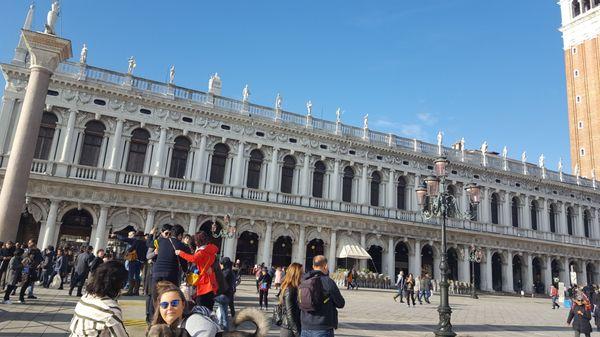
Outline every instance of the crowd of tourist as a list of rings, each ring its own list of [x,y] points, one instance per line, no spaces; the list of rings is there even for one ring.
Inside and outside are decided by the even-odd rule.
[[[118,254],[89,246],[78,248],[50,246],[41,251],[31,239],[25,246],[9,241],[0,244],[0,284],[4,291],[3,304],[12,304],[11,296],[19,293],[19,303],[25,303],[25,299],[35,299],[34,286],[61,289],[68,283],[68,295],[79,297],[70,326],[70,336],[128,336],[123,322],[122,311],[117,300],[120,296],[139,296],[141,288],[147,297],[146,306],[147,336],[265,336],[271,326],[264,313],[269,307],[269,291],[272,287],[277,291],[273,314],[281,319],[272,322],[281,327],[280,336],[333,336],[337,325],[337,309],[343,307],[345,303],[336,284],[328,275],[327,259],[323,256],[315,256],[311,271],[305,273],[302,265],[294,263],[286,267],[269,268],[262,264],[254,267],[260,309],[243,309],[236,314],[235,295],[240,276],[239,260],[234,263],[227,257],[218,258],[219,249],[204,231],[187,236],[180,225],[165,225],[146,234],[132,231],[126,235],[110,235],[114,239],[124,242],[127,246],[124,252]],[[258,327],[254,333],[235,331],[236,327],[246,321],[252,322]]]

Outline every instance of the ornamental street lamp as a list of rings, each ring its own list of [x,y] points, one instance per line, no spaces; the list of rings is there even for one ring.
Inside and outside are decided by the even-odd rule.
[[[474,247],[476,246],[471,246],[470,250],[469,259],[470,263],[471,261],[471,298],[476,299],[478,299],[478,295],[476,294],[475,281],[475,263],[480,263],[482,259],[483,251],[482,253],[481,249]]]
[[[457,334],[452,331],[451,318],[451,308],[449,304],[448,280],[449,268],[447,260],[446,219],[449,215],[456,217],[469,219],[473,218],[470,212],[460,212],[456,198],[447,190],[446,181],[447,174],[446,170],[449,162],[445,157],[440,157],[434,161],[434,175],[424,179],[424,183],[416,189],[417,201],[423,215],[427,219],[434,217],[442,217],[442,252],[440,266],[441,275],[440,290],[440,305],[438,306],[439,320],[438,325],[434,332],[435,336],[448,336],[453,337]],[[479,204],[479,186],[473,183],[466,185],[465,190],[468,194],[471,206]]]
[[[216,239],[222,238],[227,239],[231,239],[235,236],[236,230],[236,226],[230,225],[230,220],[231,218],[229,214],[225,215],[223,222],[224,226],[218,231],[216,222],[212,223],[211,230],[212,237]],[[224,244],[222,239],[220,251],[220,257],[224,256],[223,255]]]

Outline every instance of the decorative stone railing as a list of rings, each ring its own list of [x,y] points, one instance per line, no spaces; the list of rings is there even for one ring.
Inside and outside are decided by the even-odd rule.
[[[380,145],[402,148],[403,150],[422,153],[431,156],[437,156],[439,150],[437,145],[371,130],[325,120],[312,117],[308,126],[306,116],[286,111],[277,111],[273,108],[210,94],[200,91],[188,89],[156,81],[149,80],[129,75],[78,63],[67,62],[60,65],[57,74],[85,81],[96,82],[118,86],[141,92],[147,95],[154,95],[162,97],[188,101],[193,104],[212,107],[226,113],[241,114],[273,120],[280,118],[277,122],[296,126],[307,127],[319,132],[334,134]],[[561,176],[558,172],[545,169],[545,175],[542,174],[542,169],[536,165],[515,160],[488,153],[486,153],[486,167],[491,169],[519,174],[533,176],[537,178],[594,188],[596,183],[589,179],[576,177],[565,173]],[[484,166],[483,154],[479,151],[461,151],[443,146],[442,151],[452,162],[460,162],[476,166]]]

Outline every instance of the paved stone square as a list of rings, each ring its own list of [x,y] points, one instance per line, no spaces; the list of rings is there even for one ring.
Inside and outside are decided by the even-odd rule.
[[[471,336],[477,337],[492,336],[541,336],[556,337],[573,335],[571,328],[566,325],[567,309],[551,310],[550,299],[482,295],[479,300],[473,300],[468,297],[452,296],[450,300],[454,311],[452,321],[456,332],[462,337]],[[437,294],[432,299],[432,304],[408,308],[405,304],[396,303],[392,299],[393,291],[360,289],[356,291],[341,290],[346,300],[346,307],[340,311],[340,327],[336,332],[336,336],[433,336],[431,332],[437,323]],[[0,305],[0,337],[58,337],[66,336],[76,298],[67,296],[66,291],[36,289],[39,300],[31,300],[26,304]],[[143,297],[130,298],[125,296],[119,301],[124,308],[125,322],[131,337],[143,337],[145,329],[144,314],[145,305]],[[257,306],[257,296],[251,280],[245,279],[239,289],[237,296],[237,308]],[[273,327],[269,336],[278,336],[278,330]]]

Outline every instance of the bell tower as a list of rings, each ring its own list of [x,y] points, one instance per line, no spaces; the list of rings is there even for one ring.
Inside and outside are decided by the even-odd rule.
[[[600,33],[600,0],[560,0],[562,22],[560,30],[562,33],[565,62],[570,144],[571,161],[573,172],[579,171],[580,175],[589,178],[596,174],[600,174]]]

